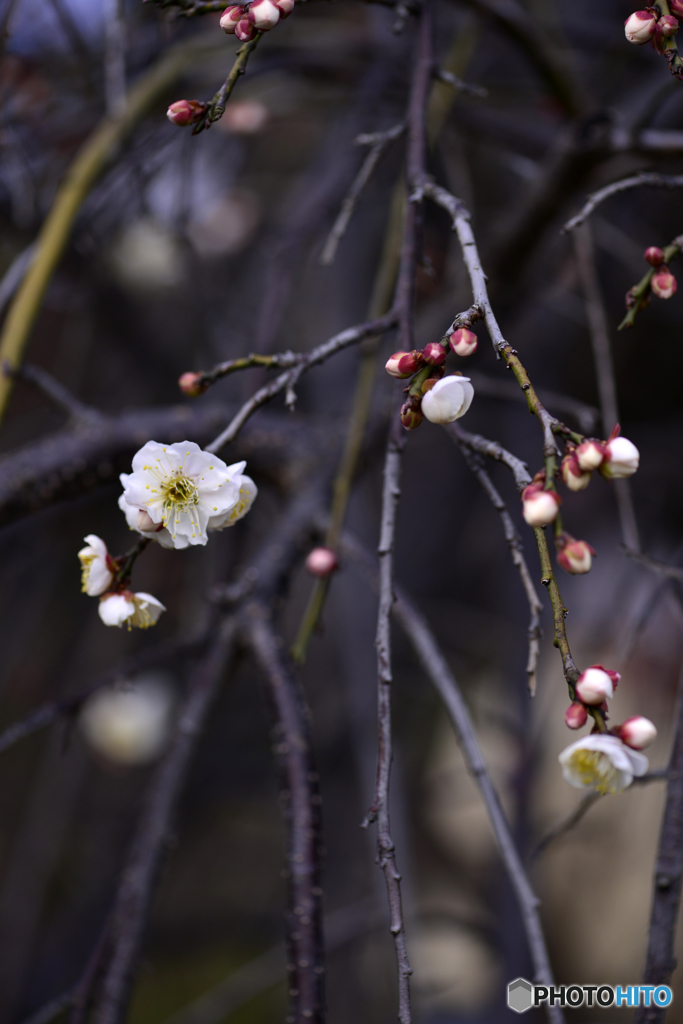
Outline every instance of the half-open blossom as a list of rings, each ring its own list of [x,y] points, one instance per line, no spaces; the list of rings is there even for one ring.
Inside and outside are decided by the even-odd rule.
[[[573,730],[581,728],[586,724],[588,713],[584,705],[579,702],[573,702],[566,710],[564,716],[564,720],[567,727]]]
[[[239,5],[229,5],[223,12],[219,22],[220,26],[226,34],[234,34],[236,25],[245,14],[245,10],[243,6]]]
[[[449,335],[449,344],[453,352],[462,357],[466,357],[471,355],[477,350],[478,344],[478,339],[476,334],[472,331],[466,328],[460,328]]]
[[[637,471],[639,464],[639,451],[633,443],[624,437],[616,436],[607,442],[605,448],[605,458],[600,468],[600,472],[606,479],[617,479],[629,477]]]
[[[663,265],[656,271],[651,280],[651,288],[653,293],[660,299],[669,299],[677,292],[677,282],[674,276],[667,267]]]
[[[542,485],[533,483],[524,488],[522,493],[523,515],[525,522],[532,527],[542,527],[554,521],[559,511],[560,499],[556,492],[545,490]]]
[[[174,124],[178,126],[186,126],[198,122],[202,116],[207,107],[206,103],[196,100],[183,100],[185,99],[174,102],[170,105],[167,111],[167,118]]]
[[[98,691],[88,698],[81,713],[79,724],[89,744],[100,754],[112,761],[128,765],[149,763],[161,753],[169,738],[173,698],[171,690],[153,675],[149,678],[141,677],[139,682],[124,689],[104,689]]]
[[[273,28],[277,24],[280,19],[281,13],[274,0],[252,0],[248,10],[248,16],[251,23],[260,31],[267,31]]]
[[[138,510],[145,510],[153,521],[167,529],[175,548],[207,544],[207,528],[211,519],[216,520],[235,510],[240,498],[240,477],[245,464],[239,463],[229,467],[219,458],[211,453],[202,451],[196,443],[187,441],[165,446],[151,440],[133,457],[133,473],[122,479],[125,503]]]
[[[305,562],[305,566],[308,572],[317,577],[321,578],[325,578],[331,575],[338,567],[338,560],[336,554],[330,547],[320,546],[311,550],[308,555]]]
[[[395,378],[402,379],[409,377],[420,369],[424,362],[420,352],[414,350],[411,352],[399,351],[394,353],[386,363],[385,368],[388,373]]]
[[[591,472],[582,470],[577,457],[575,450],[570,450],[564,455],[561,465],[561,472],[562,480],[569,489],[576,492],[587,487],[590,482],[592,476]]]
[[[657,734],[657,730],[654,724],[648,719],[643,716],[633,716],[625,721],[621,726],[617,727],[614,731],[617,736],[628,746],[637,750],[641,750],[650,745],[656,738]]]
[[[82,591],[91,596],[97,596],[104,593],[109,587],[113,580],[113,564],[104,541],[97,536],[91,534],[84,538],[87,545],[77,553],[81,563],[82,577]]]
[[[592,558],[597,552],[585,541],[576,539],[565,533],[560,540],[556,541],[558,548],[557,560],[559,565],[570,574],[584,574],[590,571],[592,564]]]
[[[639,45],[646,43],[654,36],[657,26],[657,16],[648,10],[640,10],[635,12],[626,19],[625,24],[625,34],[628,41],[634,44]]]
[[[166,610],[165,606],[150,594],[142,592],[134,593],[126,590],[119,593],[109,593],[101,597],[98,611],[101,619],[108,626],[146,628],[156,624],[162,612]]]
[[[615,687],[620,678],[619,673],[608,671],[601,665],[594,665],[585,670],[579,677],[575,685],[575,691],[578,698],[582,703],[591,706],[599,706],[606,700],[612,698]]]
[[[464,415],[468,411],[474,396],[474,389],[468,377],[452,375],[439,380],[422,398],[422,411],[425,417],[432,422],[442,424],[453,422]]]
[[[585,472],[589,472],[599,468],[604,459],[604,455],[605,443],[596,439],[586,439],[579,444],[575,452],[580,469]]]
[[[646,774],[649,764],[647,757],[631,749],[615,736],[603,734],[591,734],[574,742],[558,755],[565,780],[571,785],[580,789],[592,789],[604,795],[618,793],[630,786],[634,777]]]

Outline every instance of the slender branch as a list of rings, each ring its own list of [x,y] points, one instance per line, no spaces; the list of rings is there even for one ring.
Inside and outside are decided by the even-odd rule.
[[[637,550],[625,548],[625,552],[627,556],[645,566],[654,572],[669,579],[677,580],[683,582],[683,569],[666,563],[645,554]]]
[[[15,370],[6,367],[5,372],[31,384],[54,404],[57,408],[66,413],[73,419],[82,423],[101,422],[104,416],[97,410],[83,403],[55,378],[41,367],[26,363]]]
[[[446,429],[460,446],[465,445],[473,451],[505,464],[513,474],[517,489],[521,492],[531,481],[531,477],[528,471],[527,465],[496,442],[490,441],[478,435],[472,434],[466,431],[458,423],[452,423]]]
[[[180,713],[173,742],[150,786],[127,864],[120,882],[112,915],[110,938],[112,953],[93,1012],[93,1024],[120,1024],[125,1019],[134,974],[172,817],[197,743],[210,708],[217,694],[231,655],[236,624],[233,617],[222,623],[206,656],[193,673],[186,698]]]
[[[255,393],[249,401],[245,403],[226,428],[206,447],[206,451],[217,452],[236,437],[244,423],[255,411],[282,391],[291,391],[303,373],[320,364],[343,349],[367,337],[384,333],[396,324],[397,314],[393,311],[384,316],[344,330],[310,352],[292,369],[288,370]]]
[[[639,311],[646,305],[649,300],[651,281],[656,269],[652,266],[635,286],[631,288],[627,294],[627,313],[618,327],[619,331],[627,327],[632,327]],[[663,251],[665,264],[669,263],[680,254],[683,244],[683,235],[678,235]]]
[[[664,175],[653,172],[640,172],[639,174],[614,182],[590,194],[587,200],[579,213],[566,222],[562,229],[563,234],[573,230],[585,222],[599,205],[614,195],[625,191],[644,186],[666,188],[674,188],[683,187],[683,175]]]
[[[225,111],[225,106],[240,76],[244,75],[249,58],[251,54],[257,46],[264,33],[259,31],[253,40],[245,43],[235,51],[235,59],[232,67],[224,83],[208,104],[204,113],[193,129],[192,134],[195,135],[208,128],[222,117]]]
[[[484,98],[488,97],[488,90],[481,86],[466,82],[451,72],[440,68],[434,71],[434,77],[438,80],[443,82],[449,85],[456,90],[470,96],[477,98]]]
[[[114,116],[125,108],[126,96],[126,33],[124,0],[107,0],[105,11],[105,91],[108,116]]]
[[[398,970],[399,1002],[398,1017],[401,1024],[411,1024],[410,987],[411,970],[407,954],[399,875],[396,863],[395,848],[390,829],[389,792],[392,755],[391,692],[392,679],[390,617],[394,600],[393,579],[393,551],[397,506],[400,495],[401,456],[406,439],[397,416],[392,422],[385,461],[380,536],[378,549],[379,563],[379,606],[376,639],[378,666],[378,759],[376,785],[373,803],[363,824],[366,828],[372,821],[377,823],[378,860],[385,877],[390,913],[390,929],[394,939]]]

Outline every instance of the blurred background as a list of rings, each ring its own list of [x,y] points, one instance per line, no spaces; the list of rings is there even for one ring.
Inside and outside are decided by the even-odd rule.
[[[6,727],[41,705],[79,693],[142,649],[198,636],[207,620],[207,593],[262,551],[290,498],[316,473],[324,482],[344,443],[360,355],[353,347],[304,377],[293,414],[276,398],[222,454],[229,464],[243,458],[261,493],[248,517],[205,547],[176,552],[153,546],[135,568],[135,588],[154,593],[169,609],[152,633],[106,629],[80,587],[77,554],[85,534],[96,533],[117,553],[130,546],[116,479],[148,437],[208,442],[268,376],[256,368],[224,379],[198,400],[180,396],[177,377],[250,352],[304,351],[367,317],[404,150],[401,139],[386,149],[330,265],[320,265],[322,248],[364,155],[355,136],[393,126],[406,116],[415,23],[382,3],[305,2],[260,43],[220,122],[196,137],[168,123],[164,109],[179,97],[210,99],[230,68],[236,43],[219,30],[217,13],[183,19],[148,2],[124,3],[126,77],[133,86],[172,45],[195,39],[198,48],[90,192],[42,306],[26,358],[107,417],[155,410],[154,431],[130,430],[66,477],[40,468],[78,429],[28,381],[18,380],[0,436],[1,724]],[[435,84],[444,117],[429,169],[470,208],[498,319],[551,411],[581,432],[606,437],[574,240],[559,230],[593,189],[641,169],[683,173],[683,87],[652,48],[628,46],[622,31],[629,3],[532,0],[439,0],[434,9],[440,66],[489,91],[481,99]],[[538,694],[530,701],[526,687],[528,607],[495,511],[446,432],[427,422],[409,436],[398,524],[396,575],[430,621],[466,697],[542,907],[556,978],[561,983],[635,984],[641,977],[665,784],[659,781],[599,800],[574,829],[534,856],[539,841],[583,799],[562,780],[557,755],[573,738],[561,721],[567,698],[545,593]],[[165,650],[155,665],[119,682],[0,755],[0,1020],[21,1022],[79,979],[109,911],[148,780],[165,746],[192,659]],[[286,1014],[283,939],[285,837],[260,674],[247,658],[232,669],[198,747],[169,842],[128,1020],[133,1024],[271,1024]],[[519,915],[481,803],[439,701],[396,628],[392,817],[404,895],[416,1017],[420,1024],[487,1024],[504,1019],[507,981],[532,974]],[[391,1021],[396,1013],[395,961],[373,831],[358,828],[372,799],[376,758],[376,594],[343,560],[302,672],[322,789],[329,1019],[334,1024]],[[0,19],[0,301],[4,311],[68,165],[107,111],[106,61],[116,4],[97,0],[6,0]],[[640,189],[610,198],[590,219],[595,263],[609,326],[622,430],[642,452],[632,492],[643,551],[683,565],[682,296],[652,301],[629,331],[617,333],[627,290],[645,274],[644,248],[667,245],[683,228],[683,191]],[[599,553],[587,577],[558,576],[574,658],[581,667],[600,662],[623,673],[612,720],[645,713],[659,728],[650,766],[666,766],[681,663],[681,601],[678,586],[625,557],[613,488],[600,478],[564,503],[565,526]],[[477,394],[463,426],[501,442],[537,471],[542,465],[541,432],[479,328],[480,348],[467,363]],[[472,294],[445,214],[427,208],[417,300],[418,345],[439,339]],[[371,414],[347,524],[370,549],[377,547],[384,439],[401,387],[382,371],[377,374]],[[286,644],[295,637],[313,582],[298,563],[279,609]],[[509,472],[495,463],[488,467],[520,530],[533,578],[540,580],[537,555]],[[625,1020],[629,1010],[573,1010],[576,1021]],[[677,977],[670,1022],[683,1022],[683,988]]]

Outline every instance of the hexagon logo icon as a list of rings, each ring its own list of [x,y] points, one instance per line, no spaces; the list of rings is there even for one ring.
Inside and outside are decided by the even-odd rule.
[[[518,1013],[522,1013],[530,1009],[533,1003],[533,988],[530,982],[523,978],[519,978],[509,983],[508,988],[507,1002],[509,1008]]]

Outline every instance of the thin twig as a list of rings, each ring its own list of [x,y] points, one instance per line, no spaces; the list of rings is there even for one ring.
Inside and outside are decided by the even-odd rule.
[[[83,403],[67,388],[41,367],[26,363],[15,371],[5,370],[14,376],[31,384],[51,401],[55,406],[75,420],[82,423],[101,422],[104,416],[97,410]]]
[[[293,389],[301,375],[343,349],[367,337],[381,334],[390,329],[396,324],[397,316],[393,311],[384,316],[354,327],[348,328],[314,349],[292,369],[286,371],[254,394],[242,407],[229,424],[205,449],[210,452],[217,452],[236,437],[244,423],[259,408],[281,392]]]
[[[599,205],[614,195],[635,188],[644,186],[655,187],[674,188],[683,187],[683,175],[664,175],[652,172],[641,172],[637,175],[622,179],[600,189],[590,195],[581,210],[563,226],[562,233],[568,233],[584,223]]]
[[[259,31],[253,40],[246,42],[235,51],[235,57],[233,65],[225,81],[209,103],[202,117],[193,128],[192,134],[195,135],[208,128],[223,116],[226,104],[239,78],[244,75],[249,58],[263,36],[263,32]]]
[[[124,0],[106,0],[105,19],[105,92],[107,112],[109,116],[115,116],[125,107],[126,97],[126,33]]]
[[[466,82],[451,72],[439,68],[434,71],[434,78],[447,84],[458,91],[470,96],[478,98],[484,98],[488,97],[488,90],[481,86]]]
[[[652,278],[655,272],[655,268],[651,266],[638,283],[627,292],[627,312],[618,327],[619,331],[634,325],[637,314],[646,305],[649,300]],[[683,248],[683,235],[678,235],[663,251],[665,264],[669,263],[678,256]]]
[[[678,567],[661,561],[636,550],[625,548],[625,552],[627,556],[645,566],[654,572],[669,579],[673,579],[683,582],[683,569]]]
[[[490,441],[478,435],[472,434],[466,431],[458,423],[452,423],[446,429],[459,445],[465,445],[473,451],[505,464],[513,474],[517,489],[521,492],[531,481],[531,477],[528,471],[527,465],[503,447],[497,442]]]

